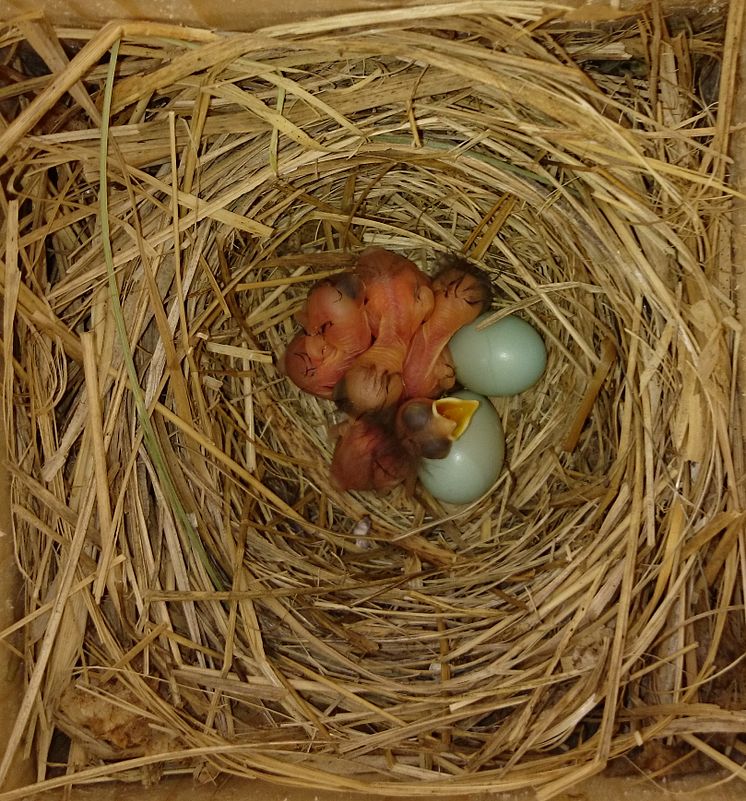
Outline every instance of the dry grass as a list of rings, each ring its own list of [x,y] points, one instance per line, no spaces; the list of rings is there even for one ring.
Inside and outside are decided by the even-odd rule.
[[[142,23],[110,24],[101,31],[57,30],[32,19],[0,29],[6,75],[0,96],[5,257],[0,272],[4,407],[18,559],[26,580],[27,616],[2,639],[22,629],[28,689],[0,773],[18,748],[34,753],[41,788],[126,776],[152,781],[165,771],[225,772],[323,788],[371,790],[401,796],[537,787],[546,799],[610,762],[668,738],[737,772],[744,727],[742,653],[744,594],[742,439],[733,366],[740,333],[730,287],[727,150],[741,12],[735,3],[725,32],[704,21],[676,31],[656,12],[586,28],[543,1],[505,3],[499,16],[480,2],[353,15],[234,36]],[[498,315],[515,309],[542,330],[551,351],[547,374],[531,392],[495,402],[508,436],[508,465],[490,494],[468,508],[444,508],[427,495],[338,495],[328,484],[333,406],[302,395],[278,374],[274,361],[295,329],[292,314],[314,280],[343,268],[369,242],[401,251],[427,267],[441,251],[463,251],[491,277]],[[57,728],[72,740],[61,771],[52,748]],[[36,75],[29,47],[55,71]],[[713,71],[724,54],[717,115]]]

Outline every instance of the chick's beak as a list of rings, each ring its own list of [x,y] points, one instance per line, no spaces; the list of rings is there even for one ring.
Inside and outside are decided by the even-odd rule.
[[[449,421],[454,425],[448,437],[453,441],[457,440],[466,430],[479,406],[479,401],[452,397],[446,397],[434,401],[432,405],[435,418]]]
[[[396,433],[404,449],[413,456],[435,459],[445,458],[450,451],[451,444],[462,435],[468,427],[472,417],[479,405],[479,401],[448,397],[433,401],[426,398],[416,398],[407,401],[400,406],[396,419]]]

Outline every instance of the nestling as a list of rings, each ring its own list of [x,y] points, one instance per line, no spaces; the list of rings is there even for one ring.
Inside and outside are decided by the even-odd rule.
[[[434,300],[428,276],[409,260],[383,248],[369,248],[360,255],[355,272],[363,282],[365,295],[365,311],[376,342],[355,361],[335,391],[335,397],[345,408],[358,414],[368,411],[377,411],[395,405],[401,396],[403,389],[402,371],[408,348],[414,333],[432,311]]]
[[[468,263],[457,257],[450,257],[445,268],[433,279],[434,307],[429,317],[417,330],[410,345],[403,369],[404,397],[436,397],[454,386],[456,373],[447,347],[450,339],[461,327],[473,321],[486,307],[490,298],[490,287],[485,278],[474,273]]]
[[[322,335],[328,343],[348,354],[358,355],[370,346],[372,338],[368,317],[364,309],[365,294],[363,284],[359,277],[351,273],[343,273],[333,278],[322,281],[315,285],[309,294],[303,309],[295,315],[307,334],[314,335]]]
[[[413,485],[416,478],[416,468],[414,460],[402,447],[387,424],[373,415],[365,415],[344,423],[336,445],[331,465],[331,477],[333,485],[340,491],[361,490],[373,490],[379,492],[386,492],[405,482]]]
[[[395,425],[396,436],[402,447],[412,456],[430,459],[441,459],[448,455],[451,445],[466,429],[479,405],[478,401],[451,397],[441,399],[417,398],[408,400],[401,404],[396,414]]]
[[[355,359],[355,354],[346,353],[330,344],[321,334],[311,335],[300,333],[289,344],[282,358],[280,366],[297,387],[320,398],[332,399],[335,387]]]

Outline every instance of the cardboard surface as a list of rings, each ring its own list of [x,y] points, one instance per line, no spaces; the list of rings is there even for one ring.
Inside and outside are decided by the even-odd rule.
[[[733,270],[737,309],[737,320],[746,321],[746,201],[741,200],[734,203]],[[732,185],[738,191],[746,196],[746,130],[743,126],[746,121],[746,92],[742,91],[736,93],[733,117],[734,129],[731,139],[730,153],[733,159],[733,167],[731,171]],[[737,358],[738,394],[738,409],[740,413],[741,431],[746,423],[746,345],[742,340]],[[746,50],[742,50],[737,69],[736,85],[742,87],[746,86]],[[746,454],[742,453],[742,462],[746,460]],[[743,472],[744,467],[743,462],[740,466]]]
[[[57,24],[97,26],[114,19],[144,19],[177,23],[189,26],[215,28],[225,30],[252,30],[262,27],[333,14],[433,4],[423,0],[290,0],[283,2],[244,0],[223,0],[217,3],[206,0],[1,0],[0,5],[0,19],[6,19],[21,14],[37,15],[42,12]],[[588,10],[589,19],[601,19],[606,11],[613,13],[621,8],[636,8],[640,6],[639,0],[563,0],[561,6],[596,7],[602,12]],[[660,0],[663,6],[684,13],[697,9],[715,9],[726,5],[728,0]]]
[[[32,0],[4,0],[0,5],[0,18],[44,10],[51,19],[66,25],[100,25],[112,19],[143,19],[178,22],[188,26],[215,28],[226,30],[247,30],[302,19],[352,11],[371,10],[424,4],[422,0],[310,0],[302,3],[246,2],[242,0],[225,0],[221,2],[203,2],[199,0],[43,0],[39,3]]]
[[[424,4],[421,0],[311,0],[302,3],[243,0],[224,0],[220,3],[194,0],[0,0],[0,20],[22,14],[44,12],[56,24],[96,26],[114,18],[174,21],[187,25],[234,30],[244,30],[335,13],[405,7]],[[398,796],[363,796],[346,793],[326,794],[313,790],[291,789],[263,782],[223,778],[212,784],[197,785],[191,777],[168,777],[160,784],[144,790],[143,785],[114,783],[77,788],[63,795],[76,801],[173,801],[237,801],[251,798],[260,801],[364,801],[368,798],[388,799]],[[746,797],[745,785],[727,774],[710,774],[657,783],[641,777],[595,777],[560,797],[562,801],[589,801],[593,799],[629,799],[633,801],[658,801],[684,795],[690,801],[740,801]],[[7,477],[3,470],[5,436],[0,428],[0,631],[22,615],[22,587],[14,559]],[[20,700],[24,672],[15,654],[6,648],[0,648],[0,755]],[[734,258],[737,277],[746,278],[746,204],[740,203],[735,210]],[[736,188],[746,193],[746,130],[741,129],[733,136],[731,152],[735,159],[734,180]],[[661,0],[665,6],[678,10],[726,8],[727,0]],[[2,792],[29,784],[32,775],[31,764],[16,763]],[[534,793],[527,791],[508,794],[475,794],[468,797],[456,796],[463,801],[528,801]],[[742,349],[739,357],[741,381],[740,402],[741,417],[746,420],[746,352]],[[612,9],[639,4],[636,0],[611,0],[596,2],[568,0],[567,5],[595,5]],[[734,117],[735,125],[746,120],[746,93],[740,94]],[[739,319],[746,313],[746,280],[738,280]],[[746,82],[746,56],[740,60],[739,83]],[[63,798],[60,791],[24,798]]]
[[[338,793],[323,793],[313,790],[286,788],[264,782],[228,778],[209,784],[195,784],[191,777],[171,777],[145,790],[138,784],[107,784],[75,789],[70,797],[75,801],[193,801],[310,801],[401,801],[401,796],[357,795],[346,792]],[[682,798],[682,793],[686,793],[686,801],[742,801],[746,795],[743,784],[722,773],[705,776],[694,776],[657,784],[641,777],[594,778],[559,796],[556,801],[663,801]],[[429,796],[445,801],[532,801],[534,794],[531,790],[511,793],[479,793],[468,796]],[[61,798],[61,793],[47,794],[32,796],[28,801],[49,801],[53,798]]]
[[[2,468],[6,457],[5,445],[6,439],[0,416],[0,631],[5,630],[23,615],[23,596],[21,578],[17,569],[14,552],[14,544],[10,519],[9,486],[7,474]],[[0,754],[4,749],[5,727],[14,719],[17,711],[24,679],[23,666],[15,653],[0,644]],[[31,780],[31,764],[16,760],[16,764],[12,767],[10,785],[15,786],[22,786]],[[18,647],[22,645],[22,637],[11,637],[11,643]]]

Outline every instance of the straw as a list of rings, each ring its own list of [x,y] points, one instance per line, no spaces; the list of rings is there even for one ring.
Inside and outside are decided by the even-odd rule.
[[[4,402],[14,534],[25,585],[25,616],[0,638],[23,631],[28,682],[0,769],[25,750],[36,759],[38,784],[0,798],[126,776],[153,782],[162,772],[261,777],[280,784],[404,797],[535,789],[543,800],[563,794],[587,776],[631,764],[657,778],[705,761],[742,778],[744,576],[742,440],[737,349],[741,338],[732,259],[728,146],[736,116],[734,85],[743,14],[731,5],[728,18],[600,9],[592,20],[555,3],[472,1],[346,14],[233,35],[150,23],[110,23],[98,31],[62,29],[31,18],[3,24],[3,63],[15,80],[0,89],[0,109],[12,119],[0,134],[4,259],[0,273]],[[297,326],[294,316],[314,283],[350,267],[369,243],[400,251],[431,273],[443,252],[464,254],[495,288],[491,320],[515,313],[532,323],[546,340],[549,358],[542,380],[520,396],[493,399],[507,436],[507,464],[491,491],[468,507],[448,507],[424,492],[340,493],[330,485],[329,466],[341,411],[294,388],[278,367]],[[60,774],[51,747],[63,737],[71,744]],[[722,59],[722,83],[713,89],[711,72]],[[33,51],[51,69],[41,76]]]

